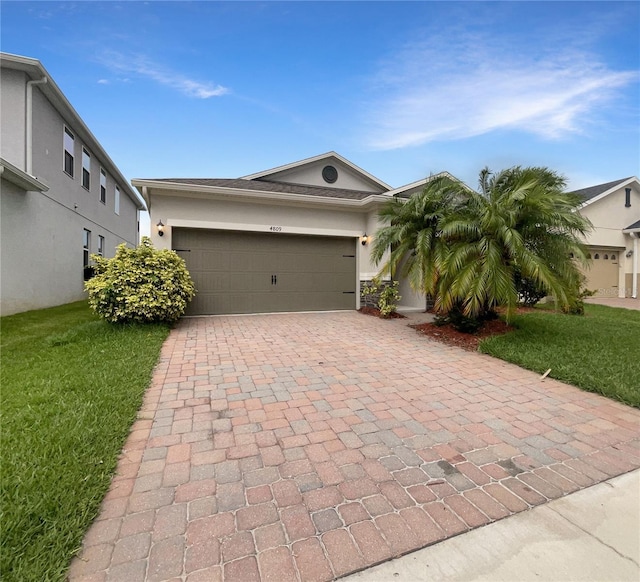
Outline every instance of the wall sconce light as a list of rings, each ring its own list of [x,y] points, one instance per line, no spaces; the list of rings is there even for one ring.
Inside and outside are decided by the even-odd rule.
[[[364,247],[366,245],[369,239],[368,235],[365,233],[364,233],[361,238],[361,243]]]
[[[161,238],[164,234],[164,225],[162,221],[160,219],[158,223],[157,224],[158,234]]]
[[[628,258],[632,256],[633,254],[633,249],[632,249],[628,251],[625,256]]]

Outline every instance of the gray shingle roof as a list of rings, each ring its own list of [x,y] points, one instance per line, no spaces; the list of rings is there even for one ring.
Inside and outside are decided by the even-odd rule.
[[[584,202],[585,202],[607,191],[621,183],[631,178],[632,177],[628,177],[614,181],[577,190],[570,193],[580,196]]]
[[[624,229],[622,230],[628,230],[639,229],[640,227],[640,220],[637,221]]]
[[[257,179],[252,180],[240,179],[230,179],[180,178],[165,178],[152,180],[159,182],[168,182],[180,184],[230,188],[306,195],[331,198],[336,198],[354,200],[362,200],[377,193],[371,192],[345,189],[314,186],[279,182]]]

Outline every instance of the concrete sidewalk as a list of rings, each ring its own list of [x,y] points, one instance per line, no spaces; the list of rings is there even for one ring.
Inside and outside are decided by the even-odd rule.
[[[378,582],[391,580],[395,582],[482,581],[500,582],[525,581],[598,581],[635,582],[640,580],[640,470],[636,470],[533,509],[458,536],[342,579],[352,582]]]

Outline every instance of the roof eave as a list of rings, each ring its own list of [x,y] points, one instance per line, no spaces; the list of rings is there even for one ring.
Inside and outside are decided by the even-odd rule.
[[[49,186],[39,180],[35,177],[28,174],[2,158],[0,158],[0,174],[2,178],[27,191],[45,192],[49,190]]]
[[[640,187],[640,182],[637,177],[634,176],[620,182],[611,188],[592,198],[587,200],[579,205],[576,210],[580,210],[593,203],[626,186],[631,183],[636,182]]]
[[[387,201],[389,197],[388,193],[380,194],[373,193],[369,196],[359,200],[308,195],[292,193],[242,189],[229,187],[188,184],[173,182],[138,179],[134,179],[130,182],[141,193],[149,208],[151,207],[151,190],[159,190],[185,192],[194,192],[206,194],[232,195],[236,197],[266,200],[304,203],[357,208],[364,209],[373,204]]]

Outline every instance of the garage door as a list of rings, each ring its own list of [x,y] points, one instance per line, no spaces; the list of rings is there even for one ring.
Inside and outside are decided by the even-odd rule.
[[[185,261],[198,291],[187,312],[192,315],[355,309],[356,305],[356,240],[352,238],[320,237],[274,233],[258,233],[197,229],[173,228],[172,233],[172,246]]]
[[[590,247],[589,252],[591,256],[591,268],[585,272],[587,279],[586,288],[596,292],[596,297],[618,297],[619,257],[620,250],[614,250],[603,248]]]

